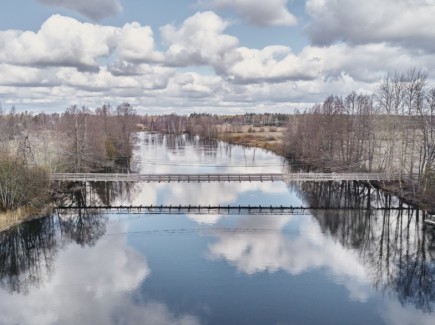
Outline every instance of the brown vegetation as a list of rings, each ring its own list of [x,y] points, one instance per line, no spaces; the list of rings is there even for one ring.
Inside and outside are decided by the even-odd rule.
[[[252,125],[244,125],[237,129],[241,132],[227,132],[232,128],[227,125],[223,125],[218,128],[218,139],[229,143],[242,145],[261,148],[274,152],[280,155],[284,155],[283,146],[283,135],[286,128],[284,127],[276,127],[271,130],[273,131],[266,131],[264,127],[256,127]]]
[[[30,167],[15,159],[7,158],[0,159],[0,211],[12,210],[24,206],[36,208],[40,207],[41,203],[45,203],[48,196],[49,178],[45,170],[36,166]]]
[[[113,110],[110,106],[106,105],[96,109],[95,113],[84,107],[80,108],[73,106],[69,107],[61,117],[57,125],[57,129],[60,134],[64,133],[64,146],[63,150],[65,155],[71,158],[64,161],[63,169],[66,171],[83,172],[106,170],[121,166],[126,167],[129,165],[132,154],[135,136],[136,124],[135,112],[127,102],[118,106]]]
[[[375,96],[359,95],[352,93],[345,98],[330,96],[321,104],[315,106],[304,114],[291,116],[284,141],[286,154],[324,170],[337,171],[341,170],[356,171],[380,171],[402,174],[404,181],[397,186],[390,188],[400,195],[424,206],[433,208],[435,169],[435,88],[428,89],[426,73],[413,69],[404,74],[387,75],[381,82],[378,92]]]
[[[197,135],[205,139],[212,139],[225,141],[230,143],[257,147],[269,150],[282,155],[282,139],[285,126],[288,120],[289,116],[284,114],[251,114],[227,116],[204,114],[192,114],[188,116],[179,116],[174,114],[159,116],[146,116],[142,118],[142,124],[147,131],[174,134],[188,133],[193,135]]]
[[[50,189],[49,171],[68,171],[77,172],[128,169],[130,164],[135,137],[137,119],[134,111],[128,103],[124,103],[113,109],[106,105],[93,112],[84,107],[71,106],[62,114],[55,113],[50,115],[42,113],[35,116],[28,113],[17,114],[14,107],[5,115],[0,108],[0,210],[2,222],[6,219],[15,220],[25,220],[28,214],[37,214],[45,209],[51,197]]]

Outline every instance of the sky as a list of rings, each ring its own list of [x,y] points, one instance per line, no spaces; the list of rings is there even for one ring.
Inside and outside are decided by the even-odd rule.
[[[5,112],[14,106],[18,112],[60,112],[73,104],[95,108],[104,104],[117,105],[127,101],[141,114],[186,114],[197,112],[223,114],[275,112],[289,113],[309,107],[331,94],[344,96],[351,92],[370,94],[375,92],[382,77],[388,73],[403,72],[413,67],[427,71],[431,78],[435,78],[435,0],[162,0],[16,0],[0,2],[0,102]]]

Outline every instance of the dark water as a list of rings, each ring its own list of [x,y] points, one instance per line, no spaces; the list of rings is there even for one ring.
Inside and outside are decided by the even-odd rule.
[[[275,182],[271,183],[132,184],[93,184],[79,190],[67,200],[75,204],[128,204],[239,205],[347,206],[361,209],[316,211],[314,215],[160,215],[106,214],[90,209],[67,211],[21,225],[0,234],[0,324],[435,324],[435,229],[424,228],[421,213],[411,210],[366,210],[368,206],[382,207],[397,204],[396,200],[374,190],[350,184],[307,183],[296,185]],[[142,172],[279,172],[288,169],[279,157],[263,151],[176,137],[144,135],[136,157],[136,168]]]

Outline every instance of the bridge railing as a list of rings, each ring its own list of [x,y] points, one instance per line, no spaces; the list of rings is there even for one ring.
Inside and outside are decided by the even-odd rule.
[[[267,215],[310,215],[314,211],[341,210],[352,211],[350,210],[364,211],[368,210],[372,211],[395,210],[405,210],[405,207],[390,207],[386,208],[380,207],[320,207],[286,206],[263,206],[259,205],[255,206],[236,206],[232,205],[224,206],[178,205],[162,205],[158,206],[152,205],[144,206],[94,206],[78,207],[70,206],[57,208],[58,211],[71,211],[84,209],[88,210],[97,210],[102,214],[106,213],[115,214],[178,214],[193,215],[197,214],[204,215],[250,215],[254,214]]]
[[[50,175],[52,180],[61,181],[131,181],[154,182],[243,182],[250,181],[248,182],[259,181],[283,181],[283,174],[279,173],[230,174],[114,174],[106,173],[108,174],[98,173],[54,173]]]
[[[52,173],[50,176],[52,180],[57,181],[111,181],[132,182],[136,181],[143,182],[259,182],[282,181],[291,182],[314,181],[314,182],[333,181],[395,181],[403,179],[400,174],[377,173],[257,173],[235,174],[228,173],[190,174],[143,174],[99,173]]]

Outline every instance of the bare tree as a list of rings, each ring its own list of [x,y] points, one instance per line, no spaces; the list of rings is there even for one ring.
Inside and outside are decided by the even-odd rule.
[[[435,88],[431,88],[428,92],[425,103],[425,105],[419,105],[417,108],[417,113],[419,116],[419,121],[421,125],[422,137],[419,158],[418,178],[424,193],[427,189],[428,183],[432,181],[434,176],[435,150]]]
[[[66,144],[65,153],[68,158],[68,169],[78,172],[88,171],[93,169],[100,168],[104,165],[106,157],[105,146],[105,139],[102,127],[99,122],[86,107],[78,108],[75,104],[67,109],[62,118],[60,125],[60,130],[66,132]]]

